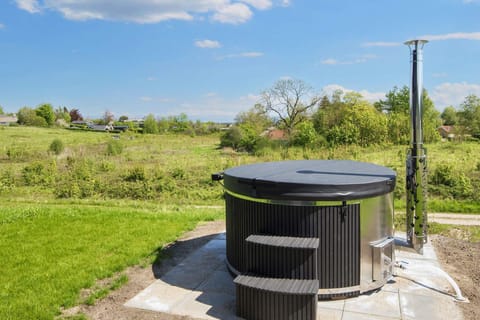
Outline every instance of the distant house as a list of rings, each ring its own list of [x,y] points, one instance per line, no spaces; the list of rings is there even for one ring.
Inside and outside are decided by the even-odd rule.
[[[16,116],[14,116],[0,115],[0,125],[8,126],[9,125],[12,123],[16,123],[18,120]]]
[[[270,140],[287,140],[287,135],[285,130],[281,130],[274,127],[270,127],[272,128],[269,128],[260,135],[263,137],[265,137],[269,139]]]
[[[89,124],[88,122],[81,120],[74,120],[76,121],[72,121],[71,124],[74,125],[81,125],[79,126],[83,125],[85,126]]]
[[[440,126],[438,129],[438,131],[440,135],[443,139],[455,139],[454,128],[453,126]]]
[[[88,124],[88,128],[95,131],[109,131],[113,130],[113,126],[109,125],[104,125]]]

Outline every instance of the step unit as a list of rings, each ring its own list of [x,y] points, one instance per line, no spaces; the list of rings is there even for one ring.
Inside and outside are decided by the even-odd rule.
[[[247,274],[251,274],[273,278],[302,279],[317,279],[317,253],[320,239],[314,238],[285,237],[281,236],[257,235],[251,235],[246,239],[247,253]]]
[[[241,275],[235,278],[234,282],[236,286],[236,310],[237,316],[250,320],[303,320],[316,319],[317,305],[318,280],[308,280],[290,279],[270,278]]]

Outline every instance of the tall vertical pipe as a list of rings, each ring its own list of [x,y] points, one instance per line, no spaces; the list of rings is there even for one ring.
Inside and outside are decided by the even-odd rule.
[[[426,150],[423,146],[423,131],[422,127],[423,109],[423,47],[427,40],[412,40],[404,43],[410,48],[411,56],[411,75],[410,98],[411,132],[411,144],[407,155],[406,172],[406,187],[407,197],[406,210],[407,242],[418,252],[423,254],[423,246],[427,239],[426,185],[427,173]]]

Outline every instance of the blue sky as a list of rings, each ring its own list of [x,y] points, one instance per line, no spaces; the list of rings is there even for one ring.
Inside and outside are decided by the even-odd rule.
[[[14,112],[23,106],[35,107],[41,103],[77,108],[84,116],[99,117],[108,109],[117,116],[141,117],[150,113],[160,116],[186,114],[193,120],[231,121],[238,113],[253,107],[262,91],[271,87],[278,79],[289,78],[301,79],[313,87],[319,94],[328,93],[337,88],[358,91],[371,101],[376,101],[392,88],[409,84],[409,49],[401,43],[412,38],[425,38],[432,40],[424,48],[424,84],[439,111],[448,105],[458,106],[468,94],[480,95],[480,0],[187,0],[0,0],[0,104],[6,112]]]

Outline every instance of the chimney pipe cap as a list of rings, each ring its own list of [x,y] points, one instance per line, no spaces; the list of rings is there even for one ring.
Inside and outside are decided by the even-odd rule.
[[[428,43],[428,40],[422,39],[411,39],[413,40],[409,40],[405,42],[404,43],[404,44],[410,47],[411,46],[417,47],[418,46],[423,47],[424,44]]]

